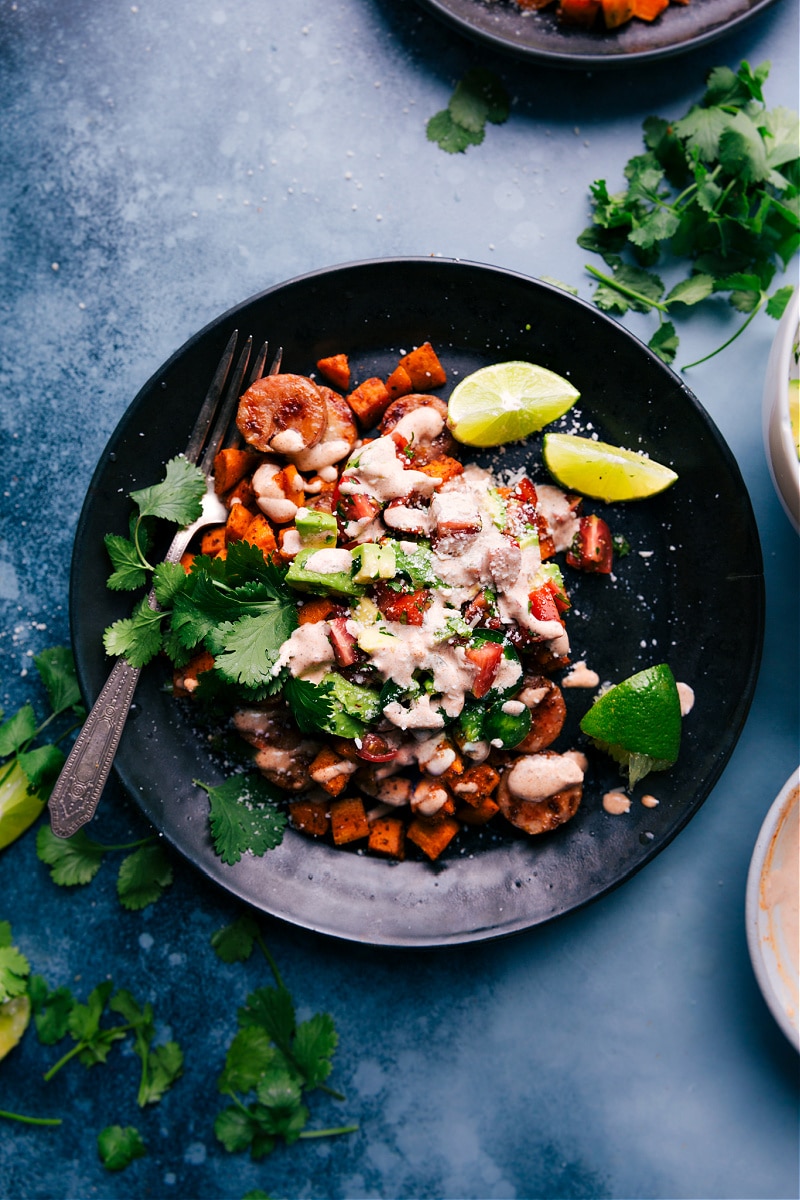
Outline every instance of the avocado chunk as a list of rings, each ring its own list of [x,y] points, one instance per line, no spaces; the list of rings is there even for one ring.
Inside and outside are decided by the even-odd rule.
[[[356,546],[352,551],[355,568],[353,578],[356,583],[368,584],[376,580],[394,578],[396,573],[396,557],[394,548],[391,544],[381,545],[374,543],[363,543]]]
[[[316,555],[329,552],[317,546],[311,546],[300,551],[290,564],[285,579],[286,583],[297,590],[322,595],[334,595],[359,596],[364,588],[353,580],[351,568],[325,572],[307,568],[306,563]]]
[[[336,519],[333,514],[301,507],[298,511],[295,520],[295,525],[301,540],[304,544],[324,545],[330,547],[335,546],[338,532]]]

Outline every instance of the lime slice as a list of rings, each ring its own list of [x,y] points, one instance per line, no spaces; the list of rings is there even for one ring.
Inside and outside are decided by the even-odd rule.
[[[567,489],[607,502],[645,499],[664,491],[679,478],[675,472],[643,454],[610,445],[606,443],[568,434],[552,433],[545,435],[543,442],[543,458],[546,466],[557,482]]]
[[[9,1052],[21,1039],[29,1023],[31,1008],[29,997],[24,994],[13,998],[0,1005],[0,1059],[4,1058]]]
[[[681,711],[679,695],[673,674],[668,664],[660,664],[641,671],[611,688],[597,699],[580,722],[580,728],[601,749],[617,761],[626,773],[631,788],[650,771],[667,769],[677,761],[681,737]]]
[[[19,763],[15,761],[9,769],[7,762],[2,769],[7,772],[0,784],[0,849],[11,843],[25,831],[39,816],[43,810],[46,800],[37,790],[32,790],[28,779]]]
[[[463,444],[480,447],[490,447],[522,439],[537,431],[569,410],[579,397],[579,392],[565,379],[541,366],[521,361],[511,361],[483,367],[465,378],[454,388],[448,403],[448,425],[455,439]]]

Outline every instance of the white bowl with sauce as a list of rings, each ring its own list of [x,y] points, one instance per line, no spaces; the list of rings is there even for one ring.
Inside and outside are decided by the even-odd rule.
[[[800,290],[796,289],[780,321],[769,356],[764,387],[762,409],[762,430],[765,449],[771,475],[779,498],[796,531],[800,532],[800,460],[798,448],[798,429],[800,393],[798,354],[800,311]]]
[[[749,869],[746,892],[746,925],[748,946],[754,971],[763,995],[778,1024],[794,1047],[800,1051],[800,933],[798,929],[798,901],[800,897],[800,770],[793,773],[771,806],[759,833]]]

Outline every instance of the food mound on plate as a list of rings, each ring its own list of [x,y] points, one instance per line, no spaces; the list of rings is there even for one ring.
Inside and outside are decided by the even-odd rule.
[[[524,11],[549,9],[557,3],[556,14],[560,23],[591,28],[599,27],[608,30],[618,28],[635,18],[649,22],[655,21],[669,6],[670,0],[512,0],[516,7]],[[690,0],[673,0],[671,1],[685,6]]]
[[[552,830],[574,816],[581,799],[585,760],[579,752],[551,750],[564,725],[565,701],[551,674],[570,662],[565,613],[570,604],[555,554],[564,551],[570,567],[609,573],[612,543],[604,521],[580,514],[580,500],[551,485],[535,485],[526,475],[501,483],[489,471],[459,461],[447,423],[447,403],[433,392],[447,381],[437,355],[428,342],[403,357],[388,379],[372,378],[351,390],[347,356],[338,354],[316,364],[327,384],[293,374],[270,375],[253,384],[241,398],[237,423],[247,446],[220,452],[214,480],[229,509],[228,522],[204,534],[202,553],[225,556],[232,542],[245,539],[286,570],[284,583],[296,598],[298,624],[282,644],[271,676],[310,685],[305,693],[289,688],[233,712],[232,725],[255,750],[255,764],[268,781],[285,792],[294,828],[397,860],[405,857],[410,842],[433,861],[465,826],[482,826],[496,817],[533,836]],[[213,660],[206,653],[175,675],[177,694],[192,695]]]

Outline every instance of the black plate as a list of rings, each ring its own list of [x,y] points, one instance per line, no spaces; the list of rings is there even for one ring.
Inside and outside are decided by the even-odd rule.
[[[571,377],[583,397],[562,424],[595,430],[604,440],[646,450],[679,472],[680,481],[658,499],[608,510],[612,530],[628,537],[633,552],[619,562],[615,577],[569,575],[574,607],[569,623],[575,660],[585,657],[603,680],[618,680],[647,665],[666,659],[697,694],[677,767],[648,781],[661,804],[650,810],[636,801],[628,816],[608,816],[601,795],[620,781],[615,769],[601,754],[593,758],[580,811],[569,825],[538,840],[503,832],[459,837],[437,866],[416,860],[395,864],[318,844],[288,830],[281,848],[229,868],[215,855],[209,838],[206,796],[191,781],[219,782],[223,777],[182,706],[165,692],[166,675],[159,666],[145,670],[115,764],[123,786],[171,843],[213,881],[264,912],[316,931],[364,943],[404,946],[440,945],[496,937],[539,924],[595,899],[627,879],[665,847],[705,800],[733,749],[749,708],[757,674],[763,631],[763,586],[760,548],[749,499],[734,460],[711,420],[681,381],[621,326],[567,292],[510,272],[474,264],[427,258],[356,263],[321,271],[272,288],[223,315],[184,345],[140,391],[119,423],[92,479],[76,535],[71,584],[71,621],[80,682],[87,700],[96,698],[109,668],[100,642],[105,625],[130,611],[130,600],[106,589],[105,533],[126,531],[130,512],[129,491],[161,479],[164,461],[183,450],[201,397],[233,328],[284,347],[284,369],[307,374],[324,354],[348,351],[357,379],[388,372],[400,352],[430,338],[454,381],[485,363],[522,357]],[[560,748],[578,743],[577,724],[592,695],[575,688],[566,693],[571,715]],[[539,438],[501,454],[502,466],[538,460]]]
[[[422,6],[462,33],[495,49],[528,59],[562,67],[588,69],[623,66],[672,56],[701,46],[731,32],[776,0],[691,0],[688,5],[673,4],[652,23],[634,20],[614,31],[591,31],[558,23],[554,10],[521,12],[508,0],[419,0]]]

